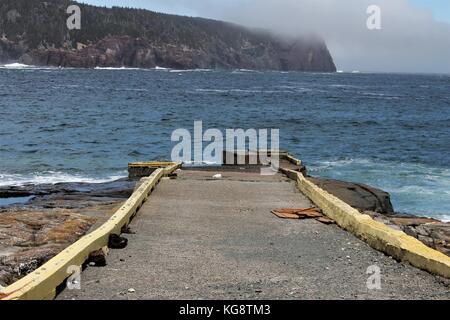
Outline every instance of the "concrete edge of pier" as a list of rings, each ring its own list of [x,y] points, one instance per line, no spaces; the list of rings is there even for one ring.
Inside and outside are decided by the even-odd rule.
[[[6,296],[3,300],[49,300],[55,297],[57,289],[74,271],[71,267],[74,266],[81,267],[87,260],[91,253],[101,249],[107,247],[110,235],[114,234],[120,235],[124,227],[126,227],[137,213],[161,179],[161,178],[170,174],[182,166],[181,164],[173,163],[155,163],[151,164],[147,163],[146,166],[152,166],[154,170],[135,191],[127,201],[114,213],[110,219],[97,229],[80,239],[33,272],[4,289],[3,295]]]
[[[386,225],[373,219],[368,215],[363,214],[338,198],[324,190],[309,180],[300,172],[281,169],[285,174],[297,182],[298,189],[304,194],[330,218],[334,220],[342,228],[350,232],[367,243],[375,249],[385,253],[400,261],[409,263],[418,268],[443,277],[450,279],[450,257],[438,251],[427,246],[415,238],[401,231],[393,229]]]

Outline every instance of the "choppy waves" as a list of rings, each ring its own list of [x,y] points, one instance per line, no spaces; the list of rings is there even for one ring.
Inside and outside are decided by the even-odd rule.
[[[44,172],[39,172],[28,174],[16,174],[0,173],[0,186],[17,186],[31,184],[35,185],[42,184],[71,183],[71,182],[84,183],[103,183],[117,180],[126,177],[126,172],[120,172],[115,175],[105,176],[103,177],[87,176],[79,174],[71,174],[63,172],[46,171]]]
[[[192,127],[194,121],[202,120],[205,128],[217,128],[222,131],[228,128],[280,128],[281,147],[294,153],[304,160],[313,175],[360,182],[379,187],[390,192],[397,211],[436,216],[443,219],[450,216],[449,132],[447,123],[450,118],[449,76],[332,73],[266,72],[243,70],[228,71],[202,70],[106,68],[98,70],[46,68],[14,64],[0,67],[0,184],[49,183],[73,181],[104,182],[125,174],[127,163],[134,161],[168,160],[172,149],[171,134],[175,129]]]
[[[320,161],[309,166],[309,172],[313,175],[368,184],[383,189],[391,194],[394,207],[397,211],[413,214],[419,214],[448,221],[450,217],[450,170],[449,168],[437,167],[416,163],[396,162],[359,158],[354,159],[348,158],[329,161]]]

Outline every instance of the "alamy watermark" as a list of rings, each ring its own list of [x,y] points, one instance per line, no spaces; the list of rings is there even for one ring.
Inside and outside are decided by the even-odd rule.
[[[370,30],[378,30],[382,29],[381,20],[381,10],[380,6],[376,5],[371,5],[367,7],[366,12],[369,15],[366,21],[366,27]],[[66,25],[69,30],[81,30],[81,8],[77,5],[71,5],[67,8],[66,12],[69,16],[66,21]],[[7,14],[7,18],[9,22],[15,22],[20,15],[16,10],[10,10]]]
[[[81,28],[81,10],[79,6],[75,5],[71,5],[67,8],[66,13],[70,15],[67,19],[66,22],[67,28],[70,30],[80,30]]]
[[[367,280],[366,285],[369,290],[381,290],[381,270],[379,266],[377,265],[372,265],[367,268],[366,274],[370,275],[368,279]]]
[[[376,5],[371,5],[367,7],[366,13],[369,15],[366,21],[366,25],[369,30],[382,30],[381,19],[381,10],[380,6]],[[66,13],[70,15],[67,19],[66,24],[69,30],[81,30],[81,8],[77,5],[71,5],[67,8]],[[8,12],[8,20],[15,20],[17,16],[15,10],[11,10],[13,11]]]
[[[67,278],[66,285],[67,289],[72,290],[80,290],[81,288],[81,276],[82,268],[76,265],[72,265],[67,268],[67,274],[71,275]]]
[[[171,142],[178,142],[172,149],[171,157],[172,161],[188,164],[203,165],[262,165],[261,175],[273,175],[277,173],[279,168],[279,129],[225,129],[225,135],[218,129],[213,128],[204,131],[202,121],[195,121],[194,126],[193,135],[189,130],[182,128],[177,129],[171,134]]]
[[[382,28],[381,23],[381,8],[377,5],[371,5],[367,8],[366,12],[369,16],[366,21],[366,25],[369,30],[379,30]]]

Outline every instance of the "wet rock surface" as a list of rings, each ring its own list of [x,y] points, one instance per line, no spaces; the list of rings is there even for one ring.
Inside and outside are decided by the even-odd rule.
[[[71,183],[41,184],[37,185],[31,184],[26,185],[0,187],[0,198],[6,198],[32,196],[37,196],[27,204],[33,206],[37,206],[44,205],[48,206],[51,199],[55,199],[70,200],[84,197],[89,200],[93,200],[97,199],[102,201],[106,198],[128,198],[134,189],[135,181],[124,179],[120,179],[115,181],[104,183]],[[86,206],[84,202],[77,203],[77,207]]]
[[[0,206],[0,286],[6,286],[16,281],[37,268],[94,228],[103,223],[133,192],[135,182],[125,179],[99,184],[77,183],[69,183],[0,187],[0,198],[31,197],[29,201],[23,204]]]
[[[382,190],[364,184],[327,179],[308,177],[311,181],[326,191],[340,199],[358,210],[367,211],[372,211],[385,214],[390,214],[394,213],[394,209],[390,199],[390,194]]]

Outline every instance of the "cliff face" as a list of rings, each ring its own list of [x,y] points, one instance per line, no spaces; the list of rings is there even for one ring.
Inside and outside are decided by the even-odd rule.
[[[233,68],[334,72],[336,69],[331,56],[324,42],[316,38],[282,39],[262,30],[250,30],[240,26],[219,21],[162,14],[144,10],[117,8],[102,8],[80,4],[82,21],[81,30],[68,30],[66,26],[66,8],[74,2],[66,0],[31,1],[24,0],[0,0],[0,48],[0,61],[4,63],[9,62],[19,62],[27,64],[72,67],[133,67],[150,68],[156,66],[181,69],[206,68],[235,69]]]

